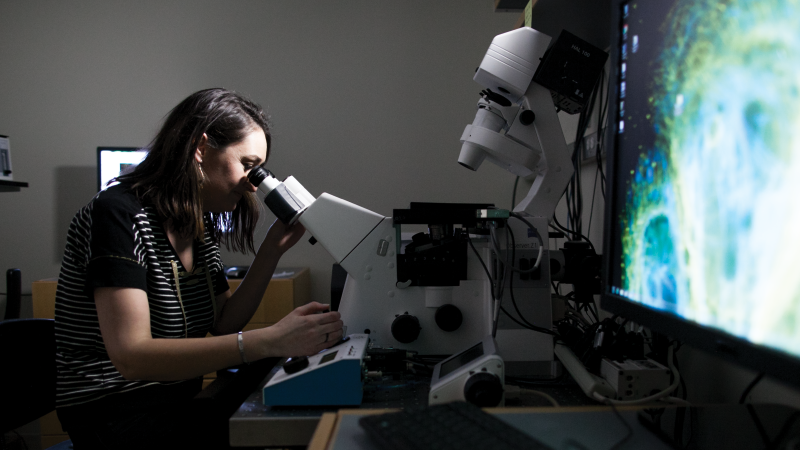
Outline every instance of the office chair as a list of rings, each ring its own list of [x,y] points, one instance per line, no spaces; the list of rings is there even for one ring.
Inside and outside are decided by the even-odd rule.
[[[4,317],[5,320],[14,319],[18,319],[20,316],[21,302],[21,271],[18,269],[7,269],[7,283],[6,288],[7,292],[6,301],[6,307]]]
[[[56,378],[54,319],[14,319],[0,321],[0,360],[3,364],[0,373],[0,433],[4,434],[41,417],[55,409]],[[50,448],[68,448],[69,440]]]

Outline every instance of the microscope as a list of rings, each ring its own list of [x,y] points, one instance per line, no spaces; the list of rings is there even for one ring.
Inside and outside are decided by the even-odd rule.
[[[473,78],[483,86],[475,119],[464,131],[458,163],[474,172],[486,160],[533,182],[529,193],[510,213],[488,204],[412,203],[408,209],[394,209],[392,217],[386,217],[324,192],[316,198],[291,177],[281,182],[261,168],[252,170],[248,179],[266,195],[265,202],[281,221],[290,224],[299,221],[348,273],[339,309],[348,332],[368,334],[373,346],[403,349],[425,355],[451,355],[493,334],[509,375],[555,376],[557,372],[553,354],[553,335],[532,330],[499,313],[500,307],[523,316],[529,323],[548,331],[552,326],[550,259],[548,249],[548,223],[572,175],[573,167],[556,109],[579,112],[588,98],[605,61],[606,54],[564,31],[551,47],[551,37],[530,28],[521,28],[495,37]],[[418,233],[409,238],[400,229],[411,224],[426,224],[429,232]]]

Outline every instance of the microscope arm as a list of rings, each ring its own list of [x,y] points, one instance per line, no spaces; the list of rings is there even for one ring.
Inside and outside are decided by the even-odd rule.
[[[482,92],[474,122],[466,127],[461,139],[462,145],[459,163],[475,171],[485,159],[520,177],[533,178],[533,183],[527,196],[513,210],[549,220],[553,213],[574,171],[550,90],[534,81],[534,74],[551,41],[550,37],[530,28],[521,28],[498,36],[493,41],[474,77],[475,81],[488,89]]]
[[[535,217],[543,217],[550,220],[574,172],[570,154],[568,150],[557,114],[552,102],[550,91],[533,81],[525,95],[525,99],[531,111],[535,112],[536,118],[533,124],[537,138],[533,141],[538,143],[541,156],[535,170],[535,177],[527,196],[514,207],[514,212],[523,212]],[[514,123],[508,133],[514,135],[517,131]]]

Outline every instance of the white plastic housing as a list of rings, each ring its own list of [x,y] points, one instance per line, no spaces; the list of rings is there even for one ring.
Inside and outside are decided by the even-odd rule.
[[[283,182],[286,187],[300,200],[307,206],[313,203],[315,200],[314,196],[309,192],[292,176],[290,176]]]
[[[551,40],[549,36],[528,27],[524,27],[496,36],[493,40],[484,58],[474,76],[475,81],[493,91],[504,95],[517,104],[530,85],[540,60],[543,56]]]
[[[271,175],[267,175],[259,185],[258,189],[266,195],[270,193],[282,183]]]
[[[299,221],[311,234],[331,255],[340,264],[382,220],[383,216],[324,192],[310,205],[300,217]]]
[[[483,354],[476,358],[465,363],[460,362],[466,354],[472,351],[475,347],[464,349],[439,363],[434,367],[429,394],[429,405],[440,404],[456,401],[466,401],[465,392],[465,387],[471,376],[477,373],[487,373],[496,376],[503,387],[505,380],[504,361],[497,352],[497,348],[491,336],[487,336],[481,342],[483,346]],[[441,371],[445,365],[454,363],[460,364],[457,368],[441,377]],[[505,401],[504,394],[500,402],[497,406],[504,406]]]
[[[566,345],[557,343],[554,350],[556,355],[562,363],[565,368],[587,396],[594,399],[593,393],[597,393],[606,397],[613,398],[616,393],[611,385],[606,380],[588,372],[584,365]]]
[[[397,285],[396,250],[396,231],[392,224],[392,218],[386,217],[341,264],[348,274],[339,308],[343,322],[351,333],[369,333],[370,338],[377,346],[400,348],[426,355],[452,354],[464,349],[464,342],[475,342],[492,333],[492,309],[491,286],[477,258],[470,258],[467,279],[434,297],[429,300],[426,294],[429,288],[417,286],[402,287]],[[391,328],[396,316],[406,313],[417,318],[422,329],[418,338],[410,343],[398,342],[392,335]],[[463,315],[463,322],[457,330],[450,332],[442,331],[435,322],[436,306],[446,295],[448,302],[458,308]],[[484,260],[490,260],[487,243],[475,243]],[[388,243],[388,252],[379,252],[382,242]]]
[[[462,151],[459,157],[459,162],[475,171],[484,157],[499,167],[521,177],[527,177],[534,174],[542,153],[533,150],[504,135],[482,127],[470,124],[465,129],[461,137]],[[479,150],[483,152],[483,158],[477,157]]]

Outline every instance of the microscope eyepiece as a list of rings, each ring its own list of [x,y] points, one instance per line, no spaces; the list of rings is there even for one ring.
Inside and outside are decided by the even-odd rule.
[[[252,169],[248,175],[248,179],[250,183],[257,187],[269,176],[272,174],[269,171],[260,166],[257,166]]]

